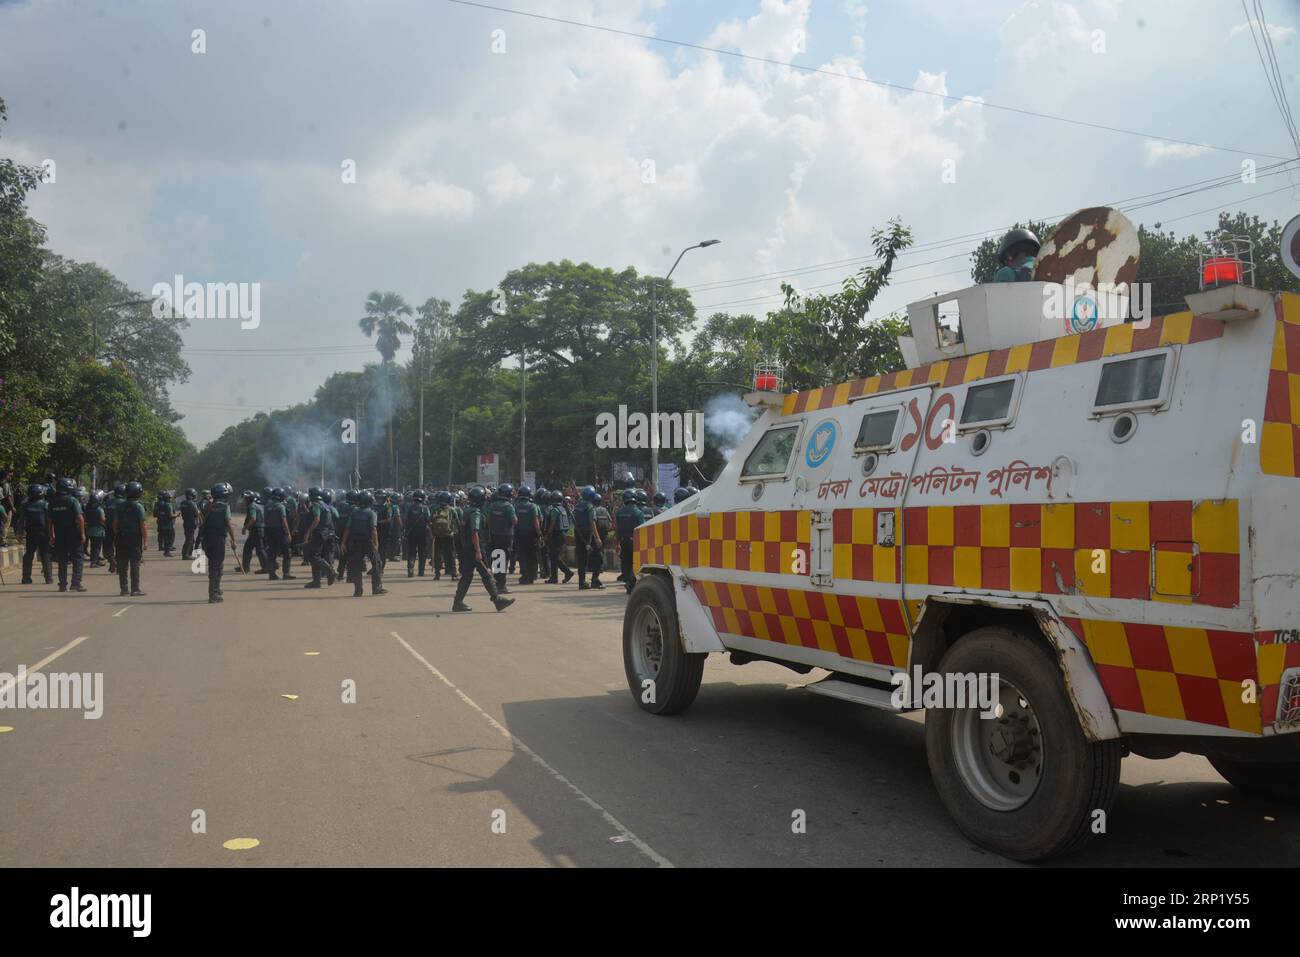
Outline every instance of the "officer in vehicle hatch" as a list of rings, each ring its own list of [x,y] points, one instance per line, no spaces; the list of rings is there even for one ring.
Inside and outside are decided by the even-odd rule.
[[[89,567],[100,567],[106,563],[102,559],[106,533],[106,512],[103,505],[104,499],[104,492],[95,491],[90,494],[88,503],[84,511],[86,531],[90,546]]]
[[[169,490],[165,490],[160,493],[159,501],[156,507],[156,518],[158,526],[159,547],[165,557],[170,557],[174,550],[176,509],[173,500],[173,493]]]
[[[318,589],[322,587],[322,574],[326,577],[329,585],[333,586],[336,577],[332,561],[332,545],[334,541],[334,514],[328,503],[324,502],[324,490],[313,485],[308,491],[309,505],[309,518],[303,535],[304,552],[310,563],[312,571],[312,579],[303,588]]]
[[[516,511],[511,501],[514,490],[510,483],[502,483],[497,489],[492,501],[486,505],[485,515],[488,534],[487,553],[489,567],[493,569],[493,575],[498,594],[508,594],[506,570],[514,547],[514,531],[518,520]]]
[[[195,489],[187,488],[184,492],[182,500],[178,504],[177,509],[181,517],[184,536],[182,548],[182,558],[189,561],[193,556],[195,534],[199,516],[199,512],[195,499],[197,494]]]
[[[290,574],[291,556],[290,544],[291,532],[286,505],[286,491],[279,487],[272,489],[270,505],[264,510],[264,518],[268,559],[269,580],[273,581],[277,580],[277,566],[282,564],[282,576],[284,580],[293,580],[297,577]]]
[[[547,544],[548,565],[550,572],[546,584],[559,584],[558,575],[562,569],[565,575],[563,583],[567,584],[572,579],[574,571],[565,564],[563,553],[565,542],[565,534],[570,526],[562,491],[550,491],[550,506],[547,511],[543,529]]]
[[[203,516],[200,532],[201,544],[207,560],[209,603],[219,603],[223,601],[221,584],[224,568],[226,540],[230,543],[232,558],[238,555],[235,531],[229,497],[233,490],[229,484],[221,482],[211,488],[212,503]]]
[[[115,551],[121,596],[143,597],[145,593],[140,588],[140,566],[143,553],[147,548],[147,530],[146,511],[142,502],[143,488],[138,481],[130,481],[124,487],[124,497],[117,506],[113,523],[115,538]],[[130,589],[128,593],[128,572],[130,581]]]
[[[23,558],[22,584],[32,584],[32,569],[34,557],[39,556],[45,584],[52,583],[51,556],[53,533],[49,512],[49,502],[45,499],[46,488],[43,484],[33,483],[28,486],[28,497],[22,506],[23,524],[25,535],[25,550]]]
[[[623,493],[623,505],[616,513],[614,518],[619,540],[618,551],[621,561],[621,572],[619,580],[624,582],[627,591],[631,592],[635,584],[635,576],[633,570],[633,540],[636,528],[645,522],[645,516],[638,504],[636,490],[628,487]]]
[[[603,540],[597,521],[597,509],[600,501],[599,494],[593,486],[587,485],[580,490],[579,501],[574,508],[574,525],[575,559],[579,580],[578,590],[602,589],[606,586],[598,579],[603,563]],[[585,581],[589,572],[592,576],[590,585]]]
[[[1032,231],[1022,228],[1016,228],[1009,231],[1002,239],[996,257],[1000,267],[993,276],[993,282],[1022,282],[1031,280],[1036,258],[1041,247],[1038,239]]]
[[[348,521],[347,534],[342,543],[343,553],[347,559],[348,580],[354,584],[353,597],[363,597],[364,562],[367,555],[371,556],[371,595],[387,594],[387,590],[382,587],[382,564],[379,557],[378,517],[374,509],[375,503],[369,492],[362,491],[357,493]]]
[[[468,612],[472,610],[464,601],[475,573],[477,572],[497,611],[501,611],[513,604],[514,599],[503,597],[498,592],[492,575],[484,559],[484,538],[486,531],[483,510],[486,500],[486,492],[482,486],[474,486],[469,490],[467,507],[461,520],[460,553],[460,576],[453,604],[453,612]]]
[[[524,483],[518,490],[515,508],[517,523],[515,527],[515,551],[519,564],[520,577],[518,581],[519,585],[530,585],[536,583],[537,571],[537,548],[541,533],[541,512],[533,500],[533,488]]]
[[[86,536],[83,512],[76,494],[76,483],[70,478],[64,477],[56,480],[55,495],[49,502],[48,509],[53,536],[53,552],[59,568],[59,592],[65,592],[68,588],[68,564],[72,564],[71,590],[79,592],[86,591],[82,584],[83,564],[82,549],[86,541]]]
[[[265,535],[266,527],[264,506],[259,500],[257,493],[252,490],[246,490],[242,496],[245,508],[245,517],[243,528],[245,539],[240,563],[245,574],[251,571],[251,557],[255,552],[259,561],[259,575],[268,573],[269,561],[265,545]]]

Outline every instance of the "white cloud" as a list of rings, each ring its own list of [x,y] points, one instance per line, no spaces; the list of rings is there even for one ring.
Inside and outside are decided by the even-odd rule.
[[[1279,24],[1267,24],[1266,28],[1269,38],[1273,40],[1285,40],[1294,35],[1297,30],[1293,27]],[[1246,22],[1233,26],[1228,34],[1228,39],[1233,39],[1238,35],[1249,31],[1253,28],[1258,35],[1260,26],[1259,21],[1252,18]]]
[[[1158,140],[1146,140],[1144,144],[1145,156],[1145,162],[1148,167],[1153,166],[1167,158],[1182,159],[1199,156],[1209,152],[1208,147],[1179,143],[1174,143]]]
[[[534,185],[534,181],[523,174],[515,163],[505,163],[488,169],[484,174],[484,182],[489,194],[497,204],[524,197],[530,193]]]
[[[368,196],[378,211],[385,213],[412,213],[440,220],[457,221],[469,219],[474,213],[475,195],[467,189],[431,178],[421,182],[413,181],[395,170],[385,169],[357,179],[365,184]]]

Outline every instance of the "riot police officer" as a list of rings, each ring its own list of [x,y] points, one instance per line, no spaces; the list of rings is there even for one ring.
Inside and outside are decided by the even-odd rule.
[[[157,547],[164,557],[170,557],[174,542],[175,534],[174,530],[175,510],[171,502],[171,492],[164,490],[159,492],[153,508],[153,515],[155,519],[157,532]]]
[[[665,494],[660,491],[656,491],[653,496],[653,506],[648,513],[648,518],[653,518],[661,512],[665,510],[667,499]]]
[[[271,504],[264,509],[264,522],[268,560],[269,581],[279,580],[276,573],[278,566],[282,564],[282,579],[293,580],[297,577],[290,574],[291,556],[290,541],[292,536],[286,505],[286,491],[278,487],[271,490]]]
[[[347,536],[343,539],[342,550],[347,560],[348,580],[354,584],[353,597],[362,597],[364,593],[363,585],[364,561],[367,554],[371,555],[371,573],[372,595],[386,594],[387,590],[382,587],[382,564],[378,557],[379,544],[378,531],[378,517],[374,509],[375,501],[368,491],[361,491],[356,494],[348,519]]]
[[[118,506],[125,500],[126,483],[116,483],[105,501],[106,531],[104,551],[108,564],[108,570],[110,574],[116,574],[117,570],[115,558],[116,550],[116,530],[115,525]]]
[[[84,513],[85,519],[86,533],[90,544],[89,567],[100,567],[105,563],[102,557],[106,535],[106,511],[104,507],[104,493],[100,491],[92,491]]]
[[[245,509],[245,518],[243,526],[244,542],[241,559],[236,559],[245,573],[251,572],[251,557],[255,552],[259,560],[259,574],[266,574],[268,570],[268,558],[265,545],[265,510],[256,492],[250,489],[245,491],[242,496]]]
[[[547,584],[559,584],[558,573],[562,570],[565,576],[563,583],[567,584],[572,579],[574,572],[564,561],[563,551],[565,543],[565,533],[569,526],[568,514],[564,507],[564,497],[562,492],[556,490],[549,493],[550,504],[544,525],[544,533],[546,537],[548,552],[548,564],[550,574],[546,581]]]
[[[333,585],[336,577],[332,561],[333,555],[332,547],[334,540],[334,514],[328,503],[324,501],[324,490],[313,485],[308,492],[310,517],[304,530],[303,541],[304,553],[311,565],[312,579],[304,588],[322,588],[322,574],[327,578],[329,585]]]
[[[207,564],[209,591],[209,603],[218,603],[223,601],[221,582],[224,570],[225,546],[228,537],[231,549],[231,555],[237,558],[237,544],[231,509],[228,500],[233,488],[227,483],[221,482],[211,488],[212,503],[203,515],[200,537]]]
[[[674,504],[679,504],[695,494],[698,490],[691,485],[677,487],[673,494]]]
[[[460,515],[455,506],[455,498],[451,492],[444,490],[436,494],[436,506],[431,515],[430,524],[434,542],[433,562],[434,566],[434,581],[439,580],[444,572],[451,579],[457,579],[456,556],[457,543],[460,527]]]
[[[49,512],[49,503],[46,499],[46,485],[33,483],[28,486],[28,497],[22,508],[25,547],[21,584],[32,584],[32,569],[34,557],[39,556],[45,584],[52,583],[51,554],[53,538],[53,530]]]
[[[515,553],[518,557],[520,576],[517,584],[530,585],[536,583],[537,573],[537,552],[538,542],[541,537],[541,510],[533,501],[533,490],[528,484],[522,484],[518,490],[515,508],[517,523],[515,527]]]
[[[115,509],[113,528],[115,540],[114,547],[121,596],[143,597],[145,593],[140,588],[140,566],[143,553],[147,548],[147,526],[145,506],[139,501],[143,494],[143,487],[138,481],[130,481],[123,486],[124,496]],[[128,593],[128,573],[131,588]]]
[[[48,512],[53,535],[53,552],[59,568],[59,592],[68,590],[68,564],[72,564],[71,590],[79,592],[86,591],[82,584],[83,564],[82,549],[86,541],[83,511],[76,495],[76,484],[71,478],[63,477],[55,481],[55,496],[48,502]]]
[[[538,507],[539,515],[543,530],[538,539],[537,550],[538,573],[544,581],[550,578],[549,561],[549,549],[545,532],[545,526],[550,507],[551,492],[543,486],[539,485],[534,494],[534,500]]]
[[[473,610],[463,602],[476,571],[498,612],[513,604],[514,599],[504,597],[499,594],[493,576],[484,560],[483,548],[487,531],[483,513],[487,497],[483,486],[474,486],[468,492],[468,506],[461,520],[460,551],[460,576],[453,604],[453,612],[468,612]]]
[[[419,575],[424,576],[425,568],[430,556],[429,549],[431,538],[430,511],[425,502],[425,494],[423,490],[417,489],[411,493],[410,498],[403,521],[406,539],[406,558],[408,577],[414,577],[417,558],[419,567]]]
[[[635,583],[633,568],[633,540],[636,528],[645,522],[645,516],[638,504],[636,490],[628,488],[623,491],[623,505],[615,514],[614,519],[619,539],[618,547],[621,563],[621,572],[619,580],[624,582],[627,591],[631,592]]]
[[[575,558],[579,581],[578,590],[603,589],[605,585],[598,580],[603,563],[603,546],[602,537],[597,521],[597,510],[600,498],[594,487],[588,484],[580,490],[579,500],[574,509],[574,528]],[[592,580],[590,586],[585,579],[590,571]]]
[[[197,494],[194,488],[186,488],[182,499],[178,504],[177,509],[180,514],[182,522],[184,537],[182,548],[182,558],[188,560],[193,557],[195,534],[199,516],[199,512],[195,499]]]
[[[502,483],[497,489],[492,501],[487,505],[485,514],[488,536],[488,556],[498,594],[505,594],[509,592],[506,581],[510,556],[514,548],[514,532],[518,520],[516,511],[511,501],[514,490],[510,483]]]

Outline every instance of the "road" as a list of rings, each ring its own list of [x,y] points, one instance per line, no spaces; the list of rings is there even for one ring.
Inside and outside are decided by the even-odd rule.
[[[13,583],[0,590],[0,672],[57,655],[43,671],[103,673],[103,715],[95,721],[74,710],[0,710],[0,805],[0,860],[9,865],[116,866],[953,866],[1014,866],[966,841],[949,821],[929,781],[921,716],[896,716],[800,691],[808,679],[764,662],[738,667],[712,655],[696,705],[680,718],[658,718],[639,711],[625,686],[620,641],[624,592],[541,585],[514,588],[515,606],[498,615],[476,582],[469,614],[450,614],[453,586],[389,565],[386,596],[353,599],[346,584],[319,591],[227,572],[223,605],[206,603],[206,581],[184,562],[149,551],[143,569],[144,598],[122,599],[106,569],[88,570],[84,595]],[[1107,833],[1065,865],[1289,865],[1300,859],[1298,809],[1240,796],[1199,756],[1164,761],[1128,758]],[[792,829],[796,809],[806,813],[806,833]],[[260,842],[247,850],[224,846],[238,838]],[[346,682],[355,686],[355,703],[344,702]]]

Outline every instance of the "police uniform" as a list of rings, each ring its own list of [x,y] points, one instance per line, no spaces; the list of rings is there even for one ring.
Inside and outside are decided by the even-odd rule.
[[[414,577],[416,563],[418,558],[419,575],[424,576],[429,557],[430,530],[430,511],[421,498],[412,501],[407,507],[404,523],[406,542],[406,558],[408,577]]]
[[[452,610],[469,610],[464,601],[476,571],[493,602],[500,609],[511,603],[513,599],[504,599],[500,596],[493,577],[481,554],[484,538],[487,531],[485,519],[479,504],[472,501],[462,517],[460,539],[460,575]],[[475,542],[476,537],[478,541],[477,548]]]
[[[29,497],[22,507],[23,525],[25,540],[25,548],[21,584],[32,584],[32,569],[34,558],[39,556],[45,583],[52,583],[49,502],[45,500],[43,489],[35,494],[29,488]]]
[[[62,488],[49,504],[49,515],[54,535],[53,553],[59,567],[59,591],[65,591],[68,586],[68,564],[72,564],[71,588],[76,591],[84,590],[82,586],[83,565],[82,544],[83,513],[79,501],[71,491]]]
[[[494,582],[498,593],[507,593],[509,590],[506,583],[509,560],[514,548],[514,531],[517,521],[516,510],[507,497],[502,496],[495,499],[487,505],[485,516],[488,534],[488,562],[493,571]]]
[[[259,574],[267,574],[269,561],[265,544],[266,530],[265,512],[264,507],[255,496],[251,497],[245,495],[246,517],[244,525],[245,539],[242,551],[242,568],[246,573],[251,570],[250,559],[255,551],[259,561]]]
[[[320,588],[322,575],[326,577],[331,586],[335,580],[335,574],[332,562],[333,554],[332,546],[335,540],[334,514],[328,503],[318,496],[310,501],[309,514],[304,531],[304,553],[310,562],[312,570],[312,579],[304,588]]]
[[[440,498],[431,514],[430,525],[434,543],[433,560],[435,580],[439,580],[444,572],[450,578],[457,579],[456,555],[460,513],[453,503],[449,493],[440,493]]]
[[[155,516],[158,526],[158,545],[164,556],[169,558],[174,549],[175,531],[175,509],[168,496],[162,496],[155,507]]]
[[[277,566],[282,564],[282,576],[284,580],[293,580],[296,576],[291,575],[290,570],[291,561],[290,538],[291,532],[287,534],[284,528],[288,518],[284,497],[282,493],[273,495],[270,505],[265,508],[263,513],[268,555],[268,564],[269,580],[277,580]]]
[[[223,576],[227,537],[234,538],[230,526],[232,514],[229,503],[222,498],[214,495],[212,503],[203,516],[200,532],[201,545],[207,560],[207,569],[209,588],[209,602],[214,603],[222,601],[221,580]],[[234,545],[232,540],[232,556],[234,553]]]
[[[565,541],[565,531],[568,519],[563,506],[563,497],[559,491],[551,493],[551,505],[548,510],[544,528],[548,552],[548,564],[550,575],[546,580],[548,584],[558,584],[558,574],[562,570],[565,576],[564,580],[565,584],[572,578],[574,573],[564,561],[563,552]]]
[[[579,589],[584,590],[589,587],[600,589],[605,586],[599,580],[599,575],[603,565],[603,557],[601,551],[601,535],[597,525],[597,505],[585,494],[574,508],[574,525],[575,559],[579,581]],[[590,587],[585,579],[591,573],[592,581]]]
[[[515,507],[517,522],[515,530],[515,553],[518,559],[520,576],[519,584],[523,585],[535,583],[538,571],[538,562],[537,549],[540,536],[541,518],[540,510],[532,499],[531,493],[525,495],[521,488],[520,498]]]
[[[104,563],[102,556],[106,537],[106,512],[103,506],[100,496],[96,494],[92,496],[84,511],[86,532],[90,547],[89,562],[90,567],[98,567]]]
[[[144,505],[136,498],[127,497],[119,502],[114,514],[115,557],[121,595],[142,595],[140,587],[140,569],[143,547],[143,533],[146,526],[146,513]],[[130,589],[128,593],[128,572]]]
[[[367,555],[371,555],[371,572],[372,594],[382,594],[382,563],[373,553],[371,533],[378,528],[378,517],[374,509],[365,504],[359,504],[350,511],[347,528],[347,566],[348,580],[354,584],[354,597],[361,597],[364,593],[363,584],[364,562]]]
[[[633,570],[633,538],[637,527],[645,522],[645,515],[635,502],[626,502],[615,514],[614,519],[620,542],[621,573],[618,579],[625,583],[626,588],[630,593],[635,583],[635,578]]]
[[[180,514],[182,522],[184,537],[182,548],[182,558],[187,560],[193,557],[195,534],[199,516],[199,511],[191,493],[187,491],[184,498],[179,502],[177,508]]]

